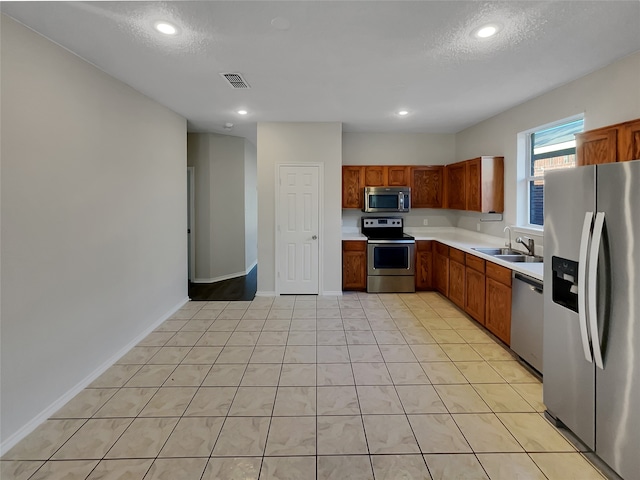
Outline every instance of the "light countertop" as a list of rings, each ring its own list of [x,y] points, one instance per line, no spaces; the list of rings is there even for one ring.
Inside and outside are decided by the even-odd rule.
[[[403,230],[408,234],[413,236],[418,240],[434,240],[492,262],[541,281],[543,280],[543,263],[532,263],[510,262],[473,250],[473,248],[504,247],[504,239],[484,234],[472,232],[468,230],[454,227],[441,228],[415,227],[407,227]],[[362,235],[357,228],[352,229],[346,228],[343,231],[342,240],[357,240],[366,241],[366,236]]]

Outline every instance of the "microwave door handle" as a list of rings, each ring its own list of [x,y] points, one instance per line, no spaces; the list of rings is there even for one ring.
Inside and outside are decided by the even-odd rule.
[[[604,212],[597,212],[596,214],[589,258],[588,289],[588,302],[589,320],[593,353],[594,359],[597,366],[603,370],[604,368],[598,328],[598,324],[596,299],[597,276],[598,256],[601,244],[605,216]]]
[[[402,211],[403,209],[404,211],[404,194],[403,192],[399,192],[398,195],[398,209]]]
[[[589,237],[591,232],[591,227],[594,214],[588,211],[585,214],[580,244],[578,270],[578,307],[579,327],[585,359],[592,364],[592,356],[589,344],[589,336],[587,328],[587,303],[586,299],[587,287],[587,264]]]

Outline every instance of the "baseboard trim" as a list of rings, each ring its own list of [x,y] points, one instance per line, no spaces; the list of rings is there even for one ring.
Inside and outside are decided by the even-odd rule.
[[[0,457],[6,453],[25,437],[33,431],[53,414],[90,384],[141,341],[143,339],[187,303],[191,300],[187,297],[170,309],[170,311],[157,320],[125,346],[112,356],[95,370],[60,397],[0,444]]]
[[[251,271],[257,264],[257,260],[245,271],[236,272],[234,273],[212,278],[195,278],[190,281],[193,283],[213,283],[240,277],[248,275]]]
[[[324,292],[319,295],[322,296],[342,296],[344,292],[340,291],[324,291]]]
[[[256,267],[258,262],[256,260],[248,267],[245,274],[249,274],[249,271],[250,273],[252,269]]]
[[[258,297],[273,297],[277,296],[275,292],[276,291],[257,291],[255,295]]]

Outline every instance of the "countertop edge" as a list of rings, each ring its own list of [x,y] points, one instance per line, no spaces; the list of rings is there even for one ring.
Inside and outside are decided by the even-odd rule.
[[[503,247],[504,240],[497,237],[491,237],[487,235],[475,234],[469,231],[462,232],[458,229],[447,228],[440,231],[435,231],[431,233],[420,232],[409,229],[405,229],[406,233],[413,235],[417,241],[422,240],[429,240],[436,241],[460,250],[509,269],[516,272],[529,276],[538,280],[543,281],[544,263],[538,263],[533,264],[529,263],[510,262],[473,250],[473,248],[499,247]],[[359,233],[355,233],[345,232],[342,237],[342,241],[366,241],[367,237]],[[476,241],[469,237],[477,237]]]

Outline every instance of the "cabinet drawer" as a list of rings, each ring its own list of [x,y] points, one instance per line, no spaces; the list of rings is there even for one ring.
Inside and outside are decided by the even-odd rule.
[[[435,245],[435,252],[440,255],[447,257],[449,257],[449,248],[448,246],[438,242],[436,242]]]
[[[486,264],[486,276],[495,280],[507,286],[511,286],[511,275],[512,271],[509,269],[493,263],[488,261]]]
[[[433,241],[427,240],[420,240],[416,241],[416,251],[427,252],[432,252],[432,247]]]
[[[464,265],[465,261],[465,254],[464,252],[454,248],[450,248],[449,253],[451,260],[458,262]]]
[[[474,255],[470,254],[465,254],[466,261],[466,265],[471,268],[479,272],[484,273],[485,271],[485,260],[482,259]]]
[[[361,241],[357,240],[352,240],[354,241],[349,240],[351,241],[343,241],[342,243],[343,251],[363,251],[363,252],[367,250],[367,244],[366,240]]]

